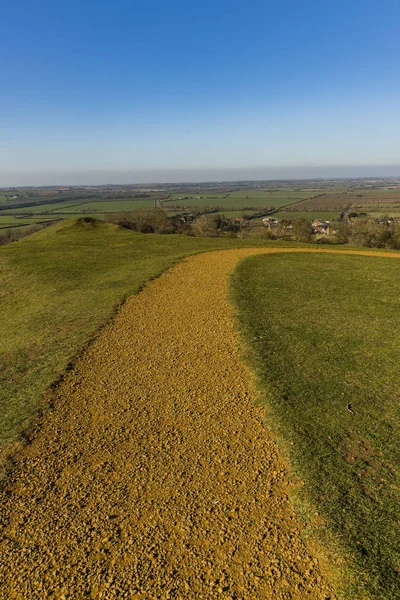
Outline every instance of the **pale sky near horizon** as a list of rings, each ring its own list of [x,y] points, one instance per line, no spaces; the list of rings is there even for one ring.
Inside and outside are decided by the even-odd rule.
[[[398,71],[400,52],[400,4],[394,0],[284,0],[280,2],[221,0],[188,3],[181,0],[142,2],[128,0],[55,3],[49,0],[21,0],[3,8],[0,113],[0,186],[55,184],[87,184],[201,180],[400,175],[400,82]]]

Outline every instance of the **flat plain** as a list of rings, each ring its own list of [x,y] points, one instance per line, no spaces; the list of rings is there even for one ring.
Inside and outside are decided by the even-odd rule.
[[[100,190],[94,190],[86,194],[79,190],[59,191],[43,190],[28,194],[21,193],[15,198],[8,193],[0,202],[0,223],[11,226],[13,218],[21,218],[20,226],[27,226],[39,220],[62,219],[74,218],[83,215],[92,215],[102,218],[111,213],[130,212],[140,208],[152,208],[156,202],[171,216],[198,210],[217,210],[229,218],[245,215],[252,219],[260,220],[260,212],[267,214],[273,212],[277,218],[289,218],[294,219],[301,216],[307,219],[320,218],[330,220],[337,219],[344,210],[367,213],[374,217],[386,215],[400,217],[400,192],[398,188],[391,189],[367,187],[358,189],[351,185],[328,182],[321,188],[308,188],[304,183],[297,186],[287,186],[275,188],[271,186],[237,189],[233,186],[225,192],[216,191],[184,189],[180,192],[169,192],[165,190],[136,193],[129,195],[110,194]]]
[[[345,209],[356,212],[364,212],[373,215],[376,211],[388,214],[396,214],[400,213],[400,191],[374,190],[349,190],[344,193],[339,193],[329,192],[321,195],[287,207],[286,210],[291,211],[313,211],[317,210],[334,211],[342,211]]]

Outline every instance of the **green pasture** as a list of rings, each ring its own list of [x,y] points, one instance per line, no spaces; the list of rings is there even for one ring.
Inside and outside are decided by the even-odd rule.
[[[205,199],[209,199],[210,201],[215,200],[220,200],[226,197],[230,193],[226,192],[220,193],[214,192],[216,193],[196,192],[183,192],[179,193],[175,193],[171,194],[168,198],[168,202],[174,203],[174,200],[188,200]]]
[[[21,216],[20,224],[34,222],[38,219],[42,220],[64,218],[69,219],[88,214],[93,214],[98,217],[103,218],[104,213],[117,212],[132,211],[138,208],[149,208],[153,207],[154,199],[134,198],[125,200],[98,200],[92,201],[84,200],[71,200],[57,203],[45,204],[38,204],[28,207],[12,209],[8,209],[0,212],[0,227],[1,221],[13,224],[15,217]]]
[[[137,198],[139,199],[115,200],[100,200],[82,203],[71,208],[71,212],[77,213],[82,212],[88,213],[93,212],[93,213],[102,212],[130,212],[138,208],[152,208],[154,205],[154,198],[143,199]],[[67,213],[68,211],[68,207],[59,211]]]
[[[234,198],[242,198],[247,196],[252,197],[267,197],[269,196],[279,198],[285,198],[289,197],[295,199],[305,199],[315,195],[320,192],[301,191],[293,189],[287,189],[282,190],[258,189],[253,189],[230,192],[230,196]]]
[[[32,222],[29,218],[16,218],[12,215],[3,215],[0,211],[0,227],[4,227],[10,225],[21,225]]]
[[[48,215],[38,215],[30,217],[18,217],[11,215],[3,215],[0,211],[0,227],[14,226],[18,225],[18,226],[34,224],[38,222],[56,220],[57,216],[51,215],[51,213]]]
[[[85,216],[92,216],[98,219],[104,220],[105,214],[99,213],[98,212],[94,213],[78,212],[80,207],[76,207],[75,211],[73,207],[69,210],[72,212],[61,212],[57,213],[53,212],[45,216],[45,218],[53,216],[54,219],[61,219],[68,220],[72,219],[81,218]]]
[[[11,208],[0,212],[0,215],[10,214],[49,213],[56,211],[60,211],[64,209],[68,209],[70,206],[73,211],[73,207],[78,206],[78,201],[73,201],[68,201],[56,203],[42,204],[36,204],[32,206],[25,207],[19,208]]]
[[[232,278],[232,296],[237,307],[242,333],[249,346],[248,359],[257,373],[260,393],[267,410],[267,421],[289,459],[298,481],[296,496],[298,505],[312,523],[308,534],[320,541],[331,555],[330,564],[341,572],[341,598],[380,600],[400,599],[400,495],[399,490],[400,444],[400,330],[398,317],[400,310],[400,259],[326,254],[287,254],[252,257],[242,262]]]

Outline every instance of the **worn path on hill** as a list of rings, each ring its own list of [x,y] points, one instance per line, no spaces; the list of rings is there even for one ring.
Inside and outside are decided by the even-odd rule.
[[[9,600],[105,598],[154,599],[319,599],[334,598],[319,571],[318,561],[308,553],[301,539],[301,531],[287,500],[288,475],[273,439],[263,425],[263,410],[255,405],[250,373],[241,361],[232,309],[227,299],[228,276],[240,259],[267,250],[248,249],[212,252],[184,260],[125,303],[111,326],[105,329],[49,398],[53,408],[47,411],[28,446],[18,453],[13,472],[0,496],[1,523],[0,548],[0,598]]]

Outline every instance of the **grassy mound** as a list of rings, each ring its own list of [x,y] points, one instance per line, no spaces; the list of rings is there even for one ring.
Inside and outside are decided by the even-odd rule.
[[[270,424],[278,435],[303,485],[300,489],[301,503],[314,516],[314,529],[333,533],[347,564],[356,563],[356,570],[347,589],[350,598],[384,600],[400,598],[399,570],[400,566],[400,503],[398,479],[400,463],[400,430],[399,426],[400,386],[400,333],[398,318],[400,307],[400,261],[386,258],[313,254],[283,254],[250,258],[240,264],[233,278],[232,292],[238,308],[243,332],[250,345],[250,359],[258,374]]]

